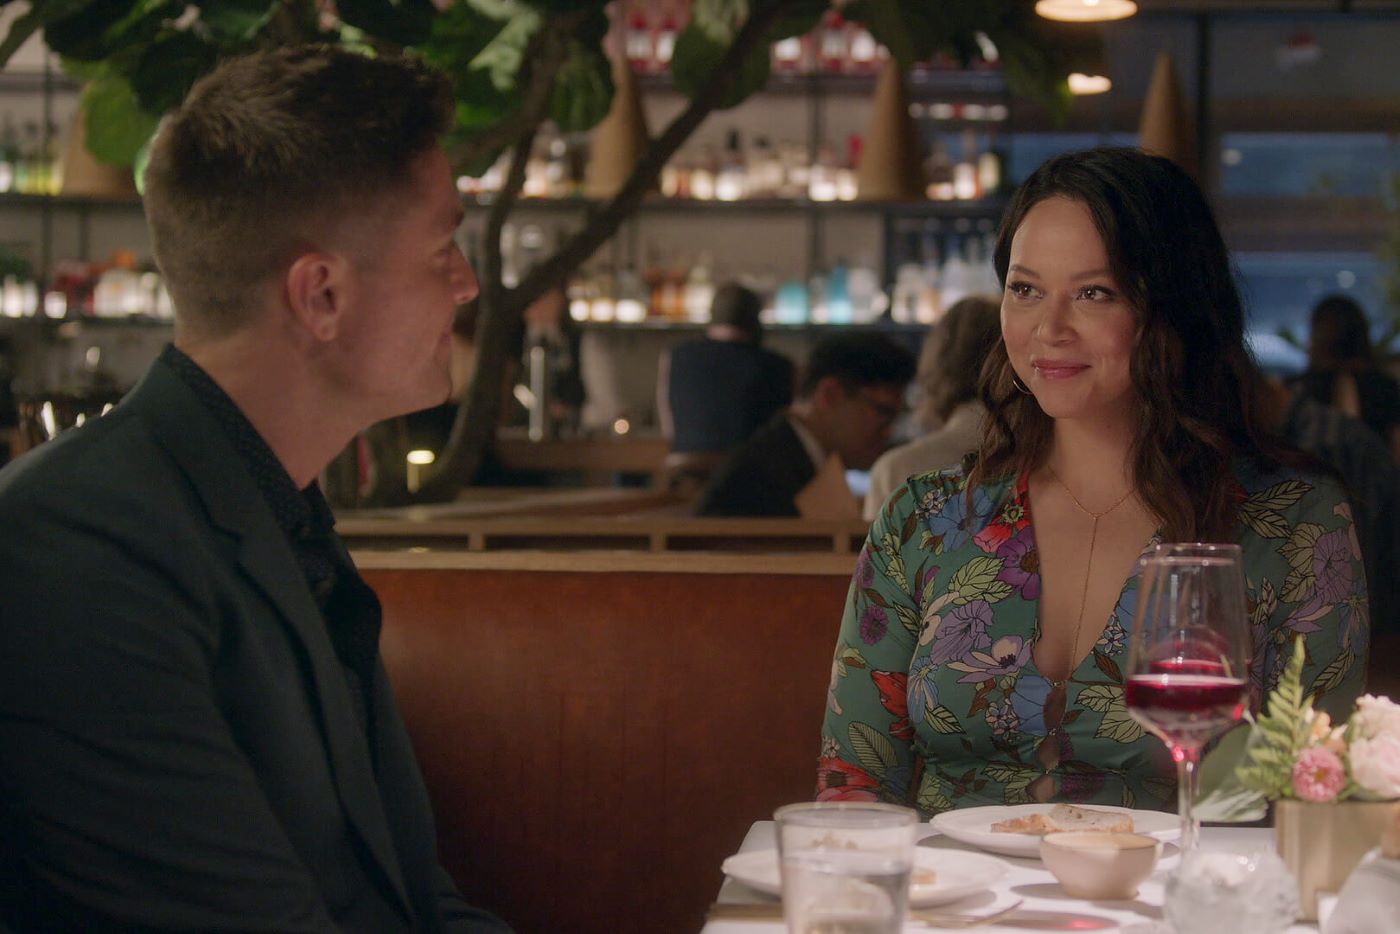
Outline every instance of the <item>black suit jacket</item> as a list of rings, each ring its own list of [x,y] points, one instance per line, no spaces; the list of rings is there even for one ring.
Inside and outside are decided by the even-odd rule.
[[[325,623],[282,531],[234,448],[200,402],[173,371],[158,361],[136,389],[109,415],[43,446],[0,472],[0,814],[0,923],[29,930],[447,931],[504,930],[497,920],[466,907],[437,861],[430,804],[382,665],[377,659],[369,691],[373,742],[360,727]]]
[[[697,507],[697,514],[711,516],[763,517],[794,517],[799,515],[794,498],[816,476],[816,469],[809,454],[784,414],[780,414],[753,435],[721,465],[702,494]]]
[[[673,450],[680,452],[721,452],[731,450],[793,401],[793,366],[787,358],[754,344],[704,339],[682,343],[672,350],[669,368],[668,396],[674,423]]]

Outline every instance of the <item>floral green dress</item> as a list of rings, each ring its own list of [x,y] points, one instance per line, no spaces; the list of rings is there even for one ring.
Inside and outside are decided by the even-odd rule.
[[[1053,684],[1037,670],[1031,651],[1038,634],[1039,565],[1025,476],[977,488],[969,504],[960,467],[918,475],[893,494],[874,521],[852,581],[833,664],[818,774],[818,799],[875,799],[911,804],[926,816],[951,808],[1055,800],[1171,810],[1175,805],[1175,772],[1164,745],[1129,716],[1122,696],[1128,635],[1132,629],[1138,576],[1132,573],[1094,649],[1063,684]],[[1349,507],[1339,486],[1329,479],[1286,471],[1264,474],[1242,465],[1236,471],[1241,508],[1235,539],[1242,547],[1253,639],[1251,690],[1254,706],[1277,680],[1297,634],[1305,636],[1305,681],[1334,714],[1349,710],[1362,685],[1369,635],[1366,586]]]

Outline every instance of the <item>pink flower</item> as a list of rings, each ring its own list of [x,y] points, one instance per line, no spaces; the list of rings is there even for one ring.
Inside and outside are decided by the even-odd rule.
[[[1355,712],[1350,720],[1362,738],[1374,739],[1384,734],[1400,737],[1400,706],[1385,697],[1378,697],[1367,694],[1357,700]]]
[[[1342,762],[1335,753],[1324,747],[1314,747],[1305,750],[1300,756],[1292,771],[1292,782],[1294,791],[1301,800],[1320,803],[1333,801],[1346,785],[1346,775]]]
[[[1353,779],[1368,793],[1382,799],[1400,798],[1400,737],[1389,732],[1372,739],[1360,738],[1351,742],[1350,759]]]

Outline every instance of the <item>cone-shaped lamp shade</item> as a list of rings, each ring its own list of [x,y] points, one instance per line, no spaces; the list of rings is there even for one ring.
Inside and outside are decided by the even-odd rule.
[[[1171,55],[1163,51],[1158,55],[1145,100],[1139,128],[1141,149],[1171,159],[1193,176],[1198,174],[1198,157],[1195,128],[1187,110]]]
[[[630,175],[640,155],[648,145],[649,136],[636,80],[625,57],[617,55],[611,60],[615,90],[610,111],[592,131],[590,142],[590,154],[583,185],[585,197],[606,198],[614,196]]]
[[[916,129],[909,112],[909,103],[902,72],[892,58],[886,62],[878,80],[871,108],[871,116],[864,142],[863,153],[857,171],[857,187],[859,200],[916,200],[925,197],[925,183]]]
[[[84,112],[80,107],[75,113],[70,126],[61,166],[61,194],[111,198],[135,198],[136,191],[131,167],[119,167],[100,162],[86,147],[86,120]]]

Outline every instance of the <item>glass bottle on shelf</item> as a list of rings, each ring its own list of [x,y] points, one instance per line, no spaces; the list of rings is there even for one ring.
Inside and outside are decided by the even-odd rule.
[[[37,121],[27,121],[24,126],[23,136],[18,149],[15,174],[15,191],[26,194],[38,193],[38,160],[40,156],[40,145]]]
[[[975,133],[969,129],[962,133],[962,159],[953,166],[953,195],[956,200],[975,200],[979,195],[978,176],[975,158],[976,144]]]
[[[779,155],[783,170],[783,179],[778,192],[779,196],[785,198],[801,198],[807,196],[810,177],[810,166],[807,152],[800,144],[790,141],[783,141],[779,147]]]
[[[851,265],[847,273],[847,287],[853,322],[860,324],[870,323],[878,319],[887,310],[888,298],[880,287],[879,277],[869,257],[863,257]]]
[[[1001,193],[1003,185],[1004,169],[1002,157],[995,145],[995,138],[994,134],[988,137],[987,147],[979,155],[977,161],[977,168],[979,187],[983,196],[988,197]]]
[[[727,134],[725,147],[715,179],[714,195],[716,200],[730,202],[739,200],[747,196],[745,159],[741,146],[738,129],[730,129]]]
[[[748,196],[754,198],[771,198],[780,196],[784,183],[784,171],[782,161],[765,136],[757,136],[748,152],[747,169]]]
[[[653,71],[665,71],[669,69],[680,28],[677,12],[672,4],[667,4],[654,34],[653,45]]]
[[[954,235],[949,241],[948,254],[941,271],[941,298],[945,308],[950,307],[971,293],[972,268],[964,256],[964,240]]]
[[[3,119],[3,129],[0,129],[0,192],[9,192],[16,189],[16,175],[19,152],[18,136],[11,115],[6,113]]]
[[[935,139],[926,166],[926,177],[928,178],[927,195],[930,200],[945,201],[952,200],[955,195],[953,165],[941,140]]]
[[[924,275],[920,265],[913,262],[905,262],[898,267],[892,292],[891,317],[896,323],[911,324],[922,320],[918,312],[919,305],[924,288]]]
[[[916,319],[920,324],[931,325],[938,321],[943,311],[941,251],[941,225],[936,221],[932,221],[925,229],[922,246],[922,286],[916,310]]]
[[[825,323],[844,325],[854,323],[854,310],[849,288],[849,271],[844,260],[838,259],[828,272],[825,283],[824,297],[825,301]]]
[[[821,24],[819,61],[822,70],[829,73],[841,72],[845,69],[849,60],[849,28],[843,16],[834,9],[826,13]]]
[[[637,323],[643,321],[647,316],[649,293],[644,284],[642,278],[631,263],[626,263],[618,272],[616,279],[615,302],[615,318],[620,323]]]
[[[835,170],[836,199],[842,201],[855,201],[858,195],[857,170],[861,157],[863,140],[859,134],[851,134],[848,139],[846,158]]]
[[[797,278],[782,283],[776,291],[774,316],[776,323],[794,325],[806,324],[809,319],[809,293],[807,285]]]
[[[836,166],[832,148],[829,143],[824,143],[819,147],[816,161],[810,167],[808,178],[808,196],[813,202],[829,202],[837,199],[837,190]]]
[[[702,252],[686,277],[684,286],[683,305],[686,319],[693,322],[708,322],[714,295],[714,280],[711,267],[712,261],[708,253]]]
[[[689,180],[690,196],[698,200],[714,200],[716,193],[716,184],[717,162],[713,147],[707,144],[701,147],[698,160],[691,171]]]
[[[626,20],[625,46],[627,59],[634,72],[644,73],[656,70],[656,59],[653,30],[646,13],[640,5],[634,5]]]

